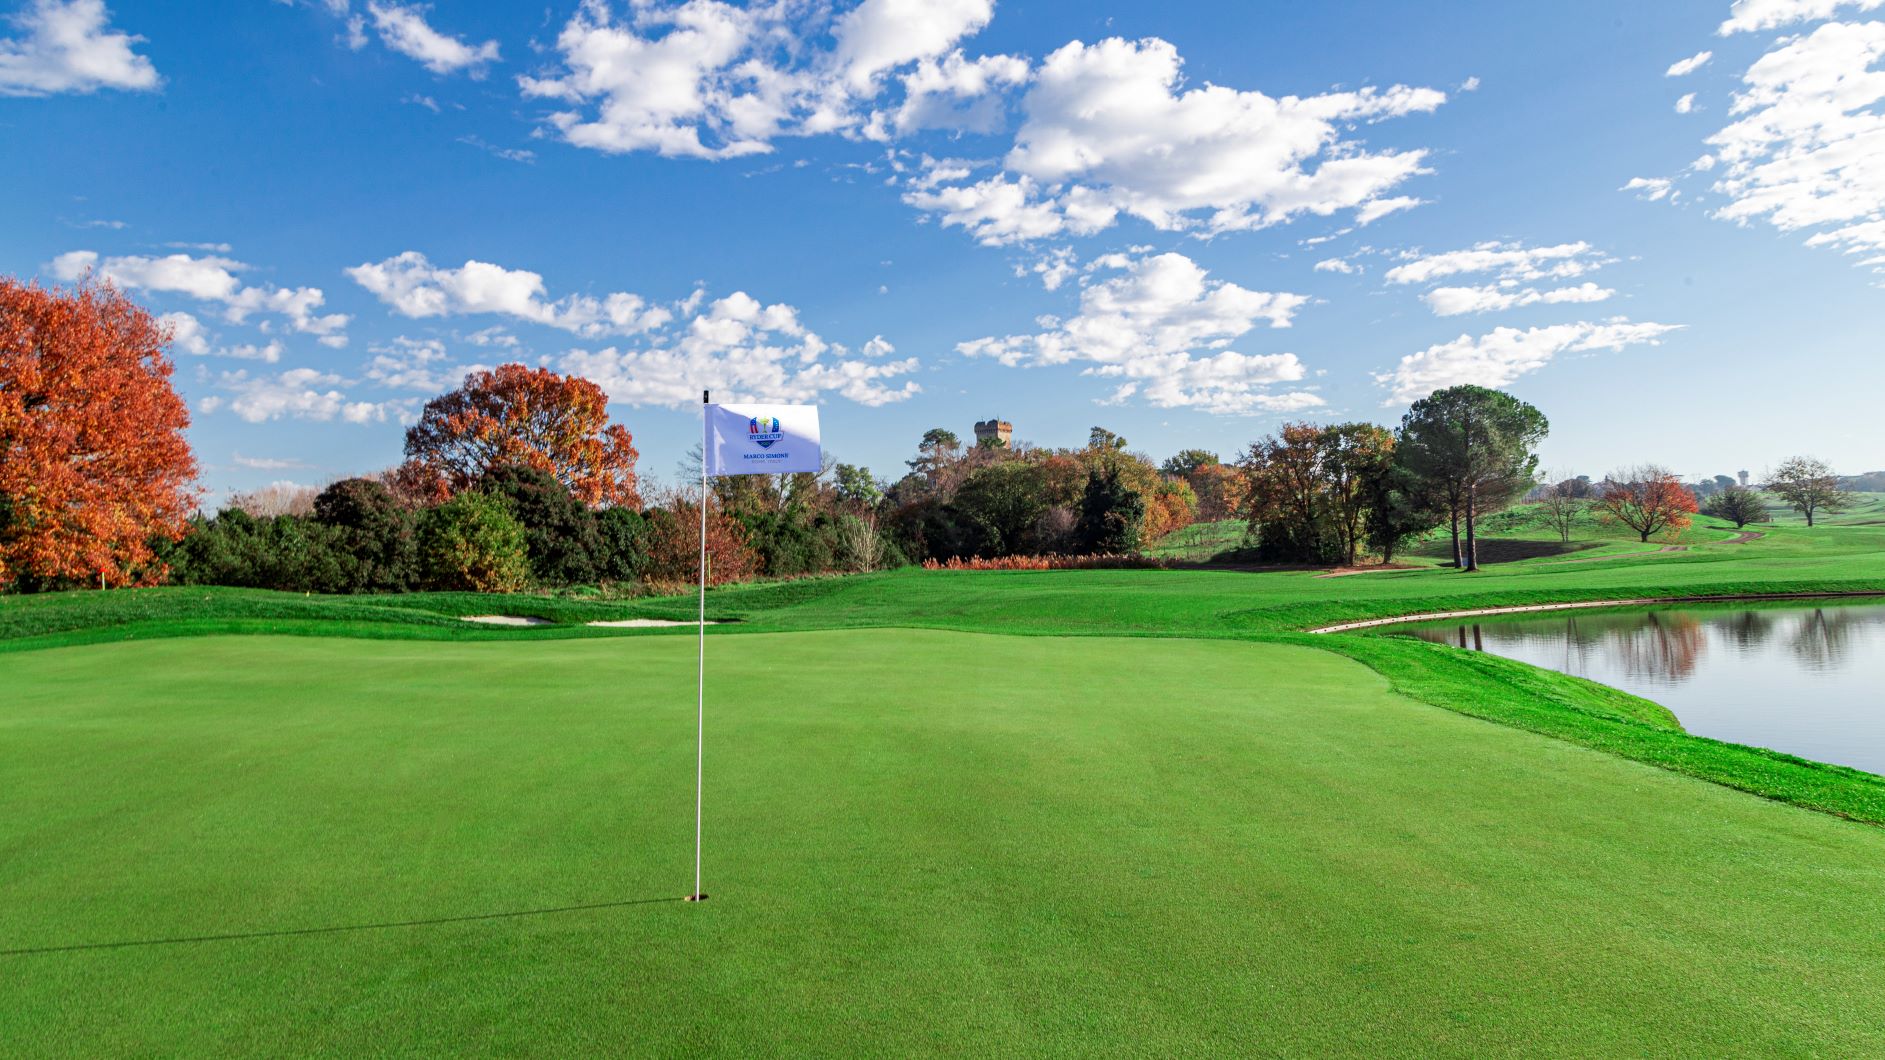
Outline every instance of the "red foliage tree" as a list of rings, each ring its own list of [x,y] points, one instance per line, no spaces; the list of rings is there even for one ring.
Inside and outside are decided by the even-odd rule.
[[[1656,465],[1646,465],[1617,472],[1604,482],[1595,506],[1603,519],[1626,526],[1639,534],[1642,541],[1647,542],[1653,534],[1666,530],[1681,531],[1690,525],[1698,507],[1696,499],[1673,472]]]
[[[516,363],[468,375],[462,386],[427,403],[418,422],[406,431],[405,450],[410,465],[399,473],[403,486],[435,495],[468,489],[497,465],[522,464],[554,475],[575,497],[589,505],[609,504],[640,508],[635,467],[637,455],[627,428],[608,422],[606,393],[594,382]]]
[[[167,332],[147,311],[108,285],[86,283],[72,290],[49,289],[0,277],[0,589],[37,589],[69,582],[107,586],[158,582],[166,571],[151,550],[154,541],[181,538],[196,501],[196,462],[183,433],[189,422],[187,407],[172,387]]]
[[[646,579],[653,583],[670,586],[693,582],[699,575],[701,536],[700,510],[696,500],[676,498],[660,510],[651,512],[648,547],[649,557]],[[761,565],[760,556],[749,546],[747,533],[743,525],[725,511],[720,503],[713,501],[709,506],[707,524],[707,548],[711,556],[707,572],[709,584],[718,585],[745,580],[758,575]]]

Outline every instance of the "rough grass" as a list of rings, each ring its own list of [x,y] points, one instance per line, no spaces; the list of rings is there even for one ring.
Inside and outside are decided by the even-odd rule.
[[[1877,988],[1885,833],[1414,702],[1356,663],[1297,645],[876,630],[716,638],[709,691],[707,904],[675,902],[690,884],[693,645],[683,638],[449,643],[262,637],[171,639],[0,656],[0,949],[0,1036],[9,1055],[458,1054],[1192,1055],[1875,1055],[1885,1052],[1885,993]],[[776,610],[836,607],[839,590],[767,589]]]

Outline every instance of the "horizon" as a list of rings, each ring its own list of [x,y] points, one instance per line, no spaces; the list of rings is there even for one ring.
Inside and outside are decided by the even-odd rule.
[[[1151,12],[1123,4],[1011,6],[967,0],[909,10],[877,0],[834,13],[652,4],[632,23],[620,6],[559,2],[540,19],[503,4],[288,2],[194,6],[88,0],[0,0],[0,124],[9,137],[0,273],[65,285],[94,269],[168,321],[205,484],[217,498],[283,481],[309,485],[396,465],[405,421],[470,367],[517,361],[596,379],[635,438],[643,476],[666,481],[698,437],[697,391],[820,404],[832,455],[894,480],[925,429],[1007,419],[1018,442],[1075,447],[1102,424],[1157,460],[1188,447],[1234,456],[1287,420],[1397,422],[1408,398],[1460,381],[1508,389],[1552,418],[1543,466],[1596,478],[1627,464],[1660,462],[1689,479],[1763,471],[1802,452],[1855,476],[1884,467],[1869,420],[1885,204],[1885,158],[1866,154],[1880,99],[1827,76],[1871,72],[1885,35],[1866,5],[1713,0],[1539,10],[1378,11],[1358,2],[1283,13],[1212,3]],[[657,91],[621,75],[637,61],[666,74]]]

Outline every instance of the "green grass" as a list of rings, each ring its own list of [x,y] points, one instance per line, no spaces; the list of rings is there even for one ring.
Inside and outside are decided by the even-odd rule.
[[[16,653],[0,660],[7,696],[0,737],[0,947],[12,949],[235,935],[216,941],[0,955],[0,1034],[10,1055],[806,1053],[853,1055],[1086,1053],[1865,1055],[1885,1051],[1885,992],[1877,989],[1885,834],[1410,700],[1364,666],[1301,645],[1001,636],[881,629],[715,640],[709,700],[708,904],[687,907],[692,767],[692,643],[675,637],[484,644],[219,636]]]
[[[1309,571],[908,572],[735,587],[710,592],[710,827],[709,904],[686,908],[692,732],[692,632],[593,630],[594,618],[693,616],[692,597],[618,602],[445,594],[347,598],[183,588],[0,599],[0,951],[225,935],[216,941],[0,955],[0,1041],[23,1054],[768,1052],[1507,1053],[1695,1052],[1874,1053],[1885,1047],[1877,968],[1885,778],[1687,735],[1664,709],[1616,690],[1500,659],[1388,636],[1303,634],[1340,621],[1480,606],[1639,597],[1885,590],[1885,527],[1775,527],[1753,544],[1704,519],[1676,554],[1617,541],[1465,573],[1429,568],[1328,579]],[[559,624],[524,631],[468,625],[458,615],[534,614]],[[1521,512],[1497,533],[1522,542],[1536,532]]]

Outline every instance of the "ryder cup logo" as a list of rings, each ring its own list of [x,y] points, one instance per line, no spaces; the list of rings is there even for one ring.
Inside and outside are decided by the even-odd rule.
[[[762,417],[749,419],[749,440],[763,449],[768,449],[784,438],[780,421],[775,417]]]

